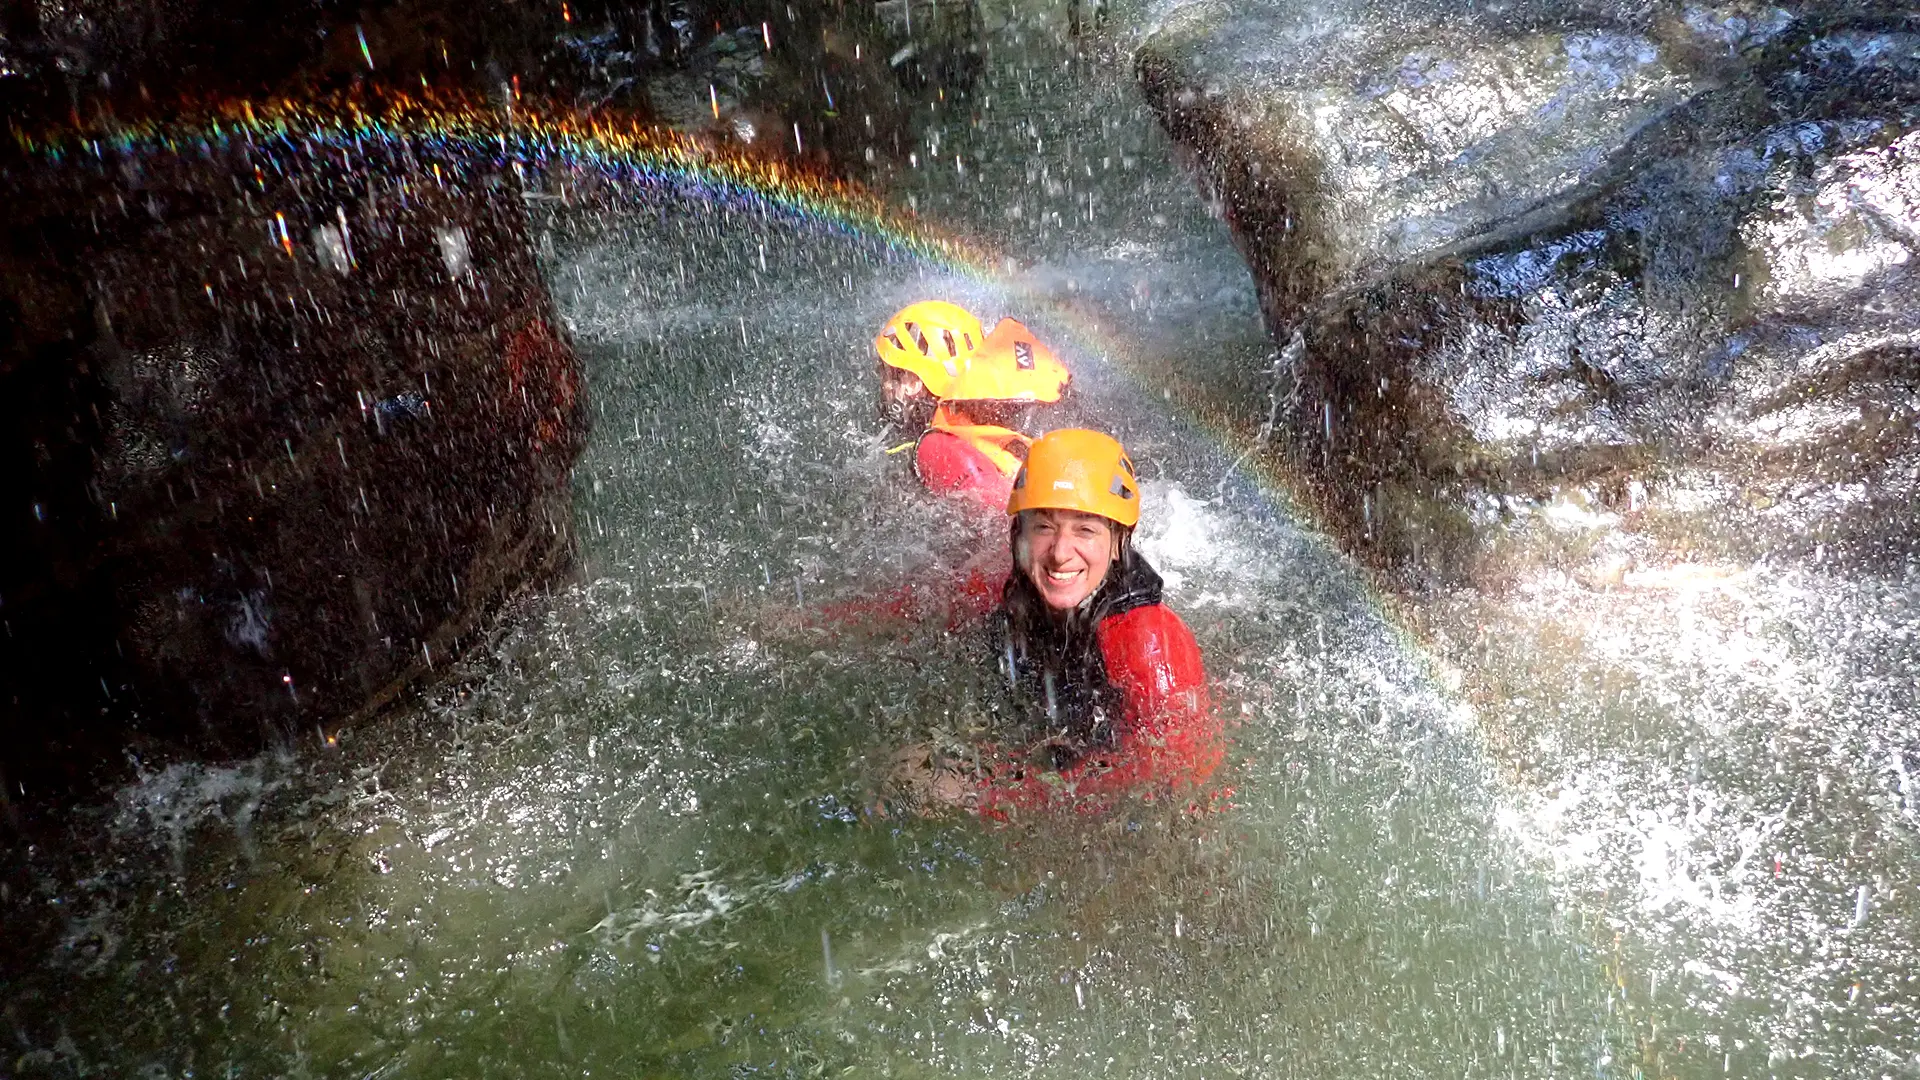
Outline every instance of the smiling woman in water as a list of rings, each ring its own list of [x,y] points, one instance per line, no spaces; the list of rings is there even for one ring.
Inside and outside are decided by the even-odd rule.
[[[1130,542],[1140,515],[1140,492],[1132,464],[1117,440],[1102,433],[1068,428],[1036,439],[1009,501],[1013,566],[991,624],[995,650],[1024,732],[1022,752],[987,754],[976,784],[967,785],[953,774],[919,777],[926,795],[937,801],[974,805],[988,816],[1090,797],[1095,803],[1123,793],[1151,798],[1193,792],[1208,779],[1222,758],[1219,733],[1208,706],[1203,665],[1194,637],[1179,617],[1162,603],[1162,580]]]

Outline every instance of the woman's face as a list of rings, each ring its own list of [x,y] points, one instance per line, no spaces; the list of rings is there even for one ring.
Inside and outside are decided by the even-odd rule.
[[[1050,609],[1060,611],[1072,610],[1099,587],[1113,562],[1116,547],[1113,523],[1104,517],[1079,511],[1046,509],[1023,512],[1021,530],[1021,568]]]

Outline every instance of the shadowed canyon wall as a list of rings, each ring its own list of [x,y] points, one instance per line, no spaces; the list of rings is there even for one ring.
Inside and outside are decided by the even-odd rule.
[[[585,431],[577,365],[533,263],[519,194],[509,177],[391,149],[361,152],[237,141],[204,153],[138,156],[111,151],[6,166],[2,390],[5,438],[4,689],[15,712],[5,742],[13,785],[62,785],[98,759],[182,744],[240,753],[374,707],[452,652],[500,600],[564,566],[572,531],[567,477]]]
[[[9,7],[0,17],[0,102],[11,136],[0,150],[0,406],[7,414],[0,445],[0,695],[12,712],[0,738],[0,800],[75,789],[178,753],[242,754],[331,733],[447,663],[509,597],[565,571],[571,546],[570,467],[586,435],[579,366],[548,297],[530,242],[527,206],[542,180],[420,133],[318,140],[237,130],[168,144],[119,138],[235,101],[378,102],[402,91],[583,117],[609,113],[691,132],[717,151],[805,159],[878,182],[913,165],[919,130],[961,105],[979,67],[974,4],[605,3],[459,5],[440,0],[263,4],[237,0],[79,0]]]

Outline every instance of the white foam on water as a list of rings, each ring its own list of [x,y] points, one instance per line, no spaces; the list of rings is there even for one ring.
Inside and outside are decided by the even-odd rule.
[[[1909,649],[1897,613],[1913,600],[1901,582],[1825,576],[1758,565],[1732,573],[1709,566],[1642,567],[1603,592],[1544,575],[1519,590],[1527,618],[1579,641],[1558,660],[1595,675],[1580,685],[1621,689],[1557,706],[1599,724],[1633,723],[1613,715],[1630,705],[1658,713],[1651,718],[1672,742],[1590,738],[1576,718],[1552,717],[1518,752],[1553,765],[1545,782],[1510,788],[1496,821],[1567,899],[1596,909],[1640,947],[1640,977],[1683,990],[1690,1010],[1721,1016],[1747,996],[1768,1000],[1771,1008],[1752,1030],[1830,1063],[1839,1049],[1824,1035],[1852,1004],[1831,994],[1836,981],[1883,982],[1900,948],[1902,913],[1883,918],[1873,899],[1883,886],[1858,880],[1896,870],[1882,855],[1914,821],[1903,784],[1914,686],[1897,658]],[[1887,1017],[1911,1016],[1911,1009],[1882,998]]]
[[[1142,518],[1133,542],[1163,578],[1170,600],[1178,607],[1253,610],[1271,601],[1272,585],[1289,572],[1288,557],[1297,556],[1302,543],[1295,535],[1292,546],[1259,523],[1252,522],[1223,505],[1220,500],[1194,497],[1179,480],[1150,480],[1142,484]]]
[[[245,843],[251,844],[250,827],[263,800],[287,782],[279,773],[277,758],[265,754],[230,765],[211,765],[199,762],[179,762],[145,773],[116,791],[113,830],[120,838],[140,840],[169,849],[177,860],[183,858],[190,834],[201,827],[216,824],[227,827]]]

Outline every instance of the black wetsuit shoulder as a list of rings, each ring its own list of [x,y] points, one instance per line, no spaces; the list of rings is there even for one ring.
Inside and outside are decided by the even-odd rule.
[[[1114,746],[1114,724],[1121,715],[1121,695],[1108,676],[1099,643],[1098,627],[1105,619],[1162,601],[1163,580],[1145,559],[1129,547],[1093,596],[1079,608],[1062,618],[1049,612],[1031,584],[1017,568],[1006,582],[1001,603],[988,623],[995,662],[1005,678],[1013,714],[1021,723],[1020,739],[1030,744],[1045,744],[1054,768],[1065,768],[1087,752]]]

